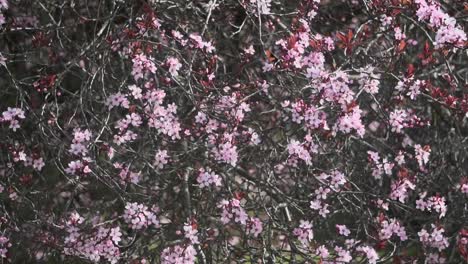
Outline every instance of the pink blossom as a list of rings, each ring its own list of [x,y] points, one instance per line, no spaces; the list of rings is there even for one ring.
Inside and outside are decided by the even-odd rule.
[[[271,71],[274,67],[274,65],[270,63],[266,62],[265,61],[262,68],[263,72],[267,72]]]
[[[153,226],[157,228],[160,226],[158,217],[154,214],[158,211],[157,207],[150,210],[146,205],[135,203],[126,203],[125,210],[123,216],[124,221],[133,229],[143,229],[148,227]]]
[[[314,236],[313,235],[313,231],[312,229],[313,225],[309,221],[301,220],[300,219],[300,223],[299,227],[298,227],[293,230],[293,234],[295,235],[305,248],[310,242],[311,242]]]
[[[389,209],[389,205],[388,203],[383,201],[382,199],[378,199],[376,202],[378,207],[384,209],[382,210],[388,211]]]
[[[369,246],[361,246],[357,248],[357,251],[361,251],[361,252],[365,253],[366,256],[368,260],[368,263],[373,264],[377,263],[378,259],[379,261],[379,256],[375,249]]]
[[[403,128],[407,127],[407,124],[406,124],[408,116],[406,111],[401,109],[397,109],[390,113],[389,121],[390,125],[392,128],[392,132],[401,133]]]
[[[250,217],[248,222],[247,223],[247,234],[249,234],[253,236],[254,237],[258,237],[259,235],[263,230],[263,224],[259,218],[254,217]]]
[[[238,159],[237,147],[233,145],[232,144],[232,143],[228,141],[219,145],[219,147],[215,148],[213,151],[216,160],[224,162],[229,164],[234,167],[237,163]]]
[[[136,82],[137,81],[141,79],[146,75],[144,74],[153,73],[153,74],[157,71],[156,66],[152,57],[147,57],[146,55],[142,54],[136,54],[132,60],[133,61],[133,65],[132,74]]]
[[[462,184],[460,190],[461,188],[461,192],[465,194],[468,194],[468,183],[464,183],[466,184]]]
[[[119,168],[121,169],[119,175],[122,183],[126,182],[130,182],[134,184],[138,184],[140,182],[141,178],[141,173],[139,172],[130,171],[130,168],[127,166],[123,166],[120,164],[115,162],[114,167]]]
[[[329,250],[323,245],[320,246],[316,249],[315,254],[321,258],[324,259],[328,258],[330,255]]]
[[[124,108],[129,108],[129,102],[125,95],[119,92],[113,95],[110,95],[106,102],[109,108],[109,110],[113,108],[113,107],[120,106]]]
[[[329,205],[319,199],[315,199],[310,202],[310,208],[314,210],[318,211],[319,215],[323,217],[324,218],[328,217],[327,216],[330,212],[329,208],[328,210]]]
[[[430,264],[442,264],[446,263],[446,258],[441,255],[442,254],[434,253],[428,253],[426,257],[425,263]]]
[[[66,229],[68,235],[65,239],[64,244],[65,242],[64,253],[67,255],[72,255],[82,257],[91,261],[96,262],[103,259],[111,263],[117,263],[120,258],[120,252],[118,244],[121,240],[122,235],[119,227],[108,228],[101,225],[97,230],[90,234],[87,234],[81,230],[80,226],[83,222],[83,219],[76,213],[72,214],[67,222]]]
[[[33,168],[38,171],[41,171],[42,169],[45,165],[44,160],[43,162],[43,158],[37,158],[39,159],[34,159],[33,162]]]
[[[249,217],[245,210],[242,207],[238,199],[231,199],[230,201],[224,200],[217,206],[223,209],[221,219],[221,221],[225,224],[232,222],[237,223],[241,225],[246,227],[246,232],[256,237],[261,233],[263,229],[263,225],[260,219],[253,217]]]
[[[182,65],[177,58],[173,57],[169,57],[168,59],[167,57],[166,63],[169,67],[169,71],[171,75],[175,77],[178,76],[178,72],[182,66]]]
[[[395,27],[394,30],[394,35],[396,40],[402,40],[406,38],[406,36],[402,31],[400,27]]]
[[[167,150],[159,150],[156,154],[154,159],[154,163],[153,163],[157,168],[162,169],[164,168],[164,165],[168,164],[169,156]]]
[[[8,0],[0,0],[0,9],[2,9],[7,10],[9,7]]]
[[[379,238],[383,240],[390,239],[393,235],[397,235],[400,239],[402,241],[408,240],[407,239],[407,237],[406,232],[404,227],[400,225],[400,223],[395,219],[390,219],[389,221],[385,220],[381,222],[381,228],[379,232]]]
[[[415,185],[411,182],[410,181],[405,179],[406,180],[400,180],[392,182],[391,186],[391,190],[390,197],[393,200],[397,200],[401,202],[401,203],[405,203],[409,195],[409,190],[413,190],[415,189]]]
[[[177,245],[170,247],[165,248],[162,252],[161,257],[161,263],[164,264],[193,264],[195,263],[195,259],[197,254],[195,249],[192,244],[191,246],[190,244],[186,246]]]
[[[197,176],[197,181],[199,184],[200,188],[205,188],[210,186],[221,186],[221,180],[220,176],[208,169],[207,170],[201,169],[198,178]]]
[[[71,161],[68,165],[68,166],[65,170],[65,172],[71,175],[87,174],[91,172],[91,171],[87,165],[84,165],[82,161],[80,160],[74,160],[76,161]]]
[[[138,135],[134,132],[130,130],[128,130],[123,133],[120,133],[116,135],[114,135],[114,139],[113,142],[118,145],[121,145],[126,143],[131,142],[137,139]]]
[[[344,263],[348,263],[351,262],[352,258],[352,257],[349,251],[339,246],[335,246],[335,248],[334,248],[337,254],[337,256],[336,261]]]
[[[20,125],[19,123],[20,119],[25,119],[25,113],[22,109],[18,108],[14,108],[8,107],[7,110],[2,113],[2,117],[0,117],[0,123],[3,122],[8,122],[9,124],[9,128],[13,130],[15,132],[19,127],[20,129]]]
[[[389,24],[390,26],[393,20],[393,17],[385,15],[384,13],[382,16],[381,14],[380,20],[383,28],[385,28],[389,26]]]
[[[130,90],[133,97],[133,98],[137,100],[142,98],[143,97],[142,93],[142,89],[138,87],[135,85],[131,85],[129,86],[128,87],[129,91]]]
[[[245,54],[252,55],[256,54],[255,53],[255,50],[253,46],[254,45],[250,45],[249,47],[244,49]]]
[[[336,227],[338,231],[339,234],[345,236],[345,237],[350,236],[348,235],[352,232],[345,226],[347,225],[336,225]]]
[[[426,211],[431,211],[433,210],[439,213],[439,218],[440,218],[444,217],[447,211],[447,207],[445,203],[445,197],[433,196],[426,199],[425,200],[426,193],[422,193],[421,195],[420,193],[420,197],[421,198],[416,201],[416,208],[423,211],[428,210]]]
[[[424,148],[420,146],[422,145],[417,144],[414,147],[416,158],[420,167],[422,167],[426,164],[428,163],[431,150],[429,145],[424,146]]]
[[[184,236],[193,244],[198,244],[199,242],[198,236],[198,232],[196,228],[191,224],[186,223],[183,228],[184,230]]]
[[[180,132],[182,129],[176,115],[177,110],[177,106],[174,104],[170,104],[166,107],[162,106],[159,98],[154,106],[148,106],[144,109],[146,113],[149,118],[148,122],[148,126],[157,129],[158,133],[166,135],[172,139],[180,139]],[[165,94],[160,93],[161,99],[164,98]]]
[[[416,13],[420,21],[427,20],[431,26],[438,29],[436,34],[435,43],[438,47],[449,44],[455,45],[457,47],[463,47],[463,42],[467,40],[466,34],[456,23],[455,19],[443,12],[439,5],[435,1],[431,1],[428,4],[426,0],[417,0],[418,8]]]
[[[427,229],[422,228],[420,232],[418,232],[419,239],[424,246],[432,248],[438,249],[439,252],[448,247],[449,243],[448,239],[444,236],[444,232],[445,232],[444,228],[438,227],[434,226],[436,225],[431,225],[432,227],[432,233],[428,233]]]
[[[8,248],[12,246],[12,244],[10,242],[9,238],[6,237],[2,235],[0,237],[0,257],[3,258],[7,258]]]
[[[215,49],[211,42],[207,42],[203,41],[202,37],[199,35],[195,33],[193,33],[189,35],[189,38],[192,40],[193,44],[194,47],[200,49],[206,49],[204,50],[208,53],[212,53]]]
[[[421,87],[425,84],[424,82],[420,80],[416,80],[411,86],[409,86],[407,95],[413,100],[415,100],[420,93],[421,95]]]
[[[298,157],[304,161],[307,165],[311,165],[311,157],[309,152],[296,140],[291,140],[289,144],[288,145],[288,149],[289,155],[294,155]]]
[[[344,115],[345,116],[340,117],[335,125],[334,130],[336,131],[340,131],[344,133],[350,133],[354,130],[360,137],[363,137],[365,132],[365,128],[363,124],[361,119],[362,117],[362,110],[357,106],[353,108],[353,109],[349,114],[349,112]]]

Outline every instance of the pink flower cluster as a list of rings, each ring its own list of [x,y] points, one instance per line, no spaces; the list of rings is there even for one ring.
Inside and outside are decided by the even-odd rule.
[[[410,190],[414,190],[416,187],[416,185],[408,179],[399,179],[392,182],[391,187],[390,199],[399,201],[404,204],[409,196],[409,194]]]
[[[333,128],[334,132],[339,131],[348,134],[354,131],[358,136],[363,137],[365,133],[365,128],[363,124],[361,119],[362,117],[362,110],[358,107],[360,106],[355,106],[350,111],[346,113],[338,119]]]
[[[186,223],[183,228],[184,230],[184,236],[193,244],[199,244],[198,231],[194,226],[195,226],[194,224]]]
[[[210,186],[214,186],[213,187],[217,186],[221,186],[221,177],[214,172],[209,169],[210,168],[206,169],[200,169],[199,174],[197,178],[197,182],[199,183],[199,187],[202,188],[206,188]]]
[[[145,75],[150,73],[155,74],[157,69],[153,59],[152,57],[148,57],[144,54],[136,54],[132,60],[133,64],[132,74],[136,82],[146,76]]]
[[[221,221],[225,224],[232,222],[239,224],[245,227],[247,234],[252,234],[255,238],[261,233],[263,229],[263,225],[259,218],[253,217],[249,217],[245,210],[241,205],[240,200],[234,198],[228,201],[224,200],[217,206],[222,209]]]
[[[291,140],[288,145],[287,147],[289,155],[292,156],[296,157],[302,160],[308,165],[312,165],[312,158],[309,152],[299,141],[295,140]]]
[[[323,217],[324,218],[326,218],[329,213],[330,213],[329,206],[324,200],[326,199],[328,194],[331,190],[328,188],[325,188],[321,187],[315,191],[316,197],[316,199],[311,201],[310,204],[310,209],[318,211],[319,215]]]
[[[463,47],[464,43],[467,39],[466,33],[461,27],[456,24],[455,18],[451,17],[447,14],[441,9],[439,4],[435,1],[431,1],[421,0],[417,0],[414,2],[418,4],[418,9],[416,13],[418,17],[419,21],[427,21],[431,27],[437,30],[435,40],[435,44],[439,47],[446,45],[452,45],[456,47]]]
[[[74,160],[69,162],[68,167],[64,170],[69,174],[74,175],[89,174],[91,171],[89,164],[92,160],[92,159],[88,157],[88,147],[89,147],[92,135],[88,129],[82,130],[78,128],[75,128],[73,133],[74,137],[71,145],[69,151],[73,155],[78,157],[80,159]]]
[[[65,172],[71,175],[83,175],[88,174],[92,171],[91,170],[88,165],[90,161],[90,159],[85,157],[84,159],[83,157],[83,161],[79,160],[71,161],[68,163],[68,167],[65,170]]]
[[[180,124],[176,115],[177,110],[177,106],[173,103],[166,106],[166,107],[162,105],[163,100],[166,95],[163,90],[153,90],[148,92],[144,97],[149,105],[145,108],[145,112],[148,118],[148,126],[156,129],[159,133],[167,136],[174,140],[181,138],[179,133],[182,130]]]
[[[160,169],[163,169],[166,164],[168,164],[169,160],[169,156],[167,150],[157,150],[159,151],[155,154],[154,161],[153,165]]]
[[[429,158],[431,150],[431,149],[429,145],[427,145],[423,147],[419,144],[417,144],[414,146],[415,156],[418,162],[420,168],[422,168],[429,162]]]
[[[373,248],[369,246],[359,246],[358,248],[357,246],[357,251],[362,252],[366,255],[367,259],[369,264],[376,264],[379,259],[379,256],[376,250]]]
[[[346,225],[337,225],[339,224],[335,225],[337,230],[339,234],[345,236],[345,237],[349,236],[351,232],[347,227]]]
[[[162,252],[161,257],[161,263],[164,264],[191,264],[195,263],[195,260],[197,253],[193,245],[189,244],[185,246],[183,245],[177,245],[170,247],[165,248]]]
[[[196,33],[193,33],[189,35],[189,39],[191,40],[191,46],[193,46],[195,48],[203,50],[208,53],[211,53],[215,51],[215,47],[213,46],[211,42],[204,41],[200,35]]]
[[[74,139],[73,137],[72,143],[69,150],[70,153],[77,156],[86,156],[88,152],[88,151],[87,147],[90,142],[92,134],[91,133],[88,129],[82,130],[78,128],[76,128],[73,133]]]
[[[438,251],[442,251],[443,250],[449,246],[449,242],[447,237],[444,236],[444,232],[445,232],[444,228],[440,227],[436,227],[436,226],[432,224],[432,231],[430,234],[426,229],[422,228],[420,232],[418,232],[419,239],[421,242],[425,247],[434,248],[438,250]]]
[[[237,146],[234,145],[229,141],[219,144],[219,146],[214,148],[213,151],[214,156],[216,160],[229,164],[232,166],[236,166],[238,159]]]
[[[10,7],[9,6],[7,0],[0,0],[0,25],[0,29],[2,29],[3,24],[5,24],[6,23],[4,14],[1,11],[6,10]]]
[[[379,153],[372,151],[368,151],[367,154],[368,152],[369,161],[372,167],[372,176],[377,179],[381,179],[383,174],[385,173],[386,175],[391,176],[392,174],[392,169],[393,169],[395,165],[393,162],[389,162],[387,158],[385,158],[381,159]]]
[[[426,263],[461,262],[468,259],[468,231],[459,218],[467,207],[468,179],[463,166],[468,154],[463,147],[468,115],[468,98],[462,53],[468,44],[463,22],[464,1],[412,0],[337,1],[301,0],[188,1],[187,5],[172,1],[141,1],[137,4],[99,5],[98,1],[73,1],[72,12],[47,14],[52,6],[36,1],[0,1],[0,35],[10,40],[0,58],[0,82],[3,86],[0,125],[0,194],[8,206],[0,206],[0,259],[13,262],[30,261],[47,261],[48,256],[61,257],[64,262],[75,259],[96,263],[173,263],[184,264],[277,260],[296,257],[289,262],[362,263],[422,261]],[[93,33],[95,38],[81,38],[72,46],[70,40]],[[55,215],[63,210],[67,218],[57,221]]]
[[[117,162],[114,163],[114,168],[115,168],[120,170],[119,174],[121,183],[123,184],[127,182],[134,183],[132,184],[137,184],[140,182],[141,178],[141,173],[139,172],[135,172],[130,170],[130,167]]]
[[[111,263],[117,263],[120,258],[120,250],[118,245],[121,240],[122,234],[119,227],[107,228],[103,226],[99,226],[90,233],[80,228],[84,221],[84,219],[76,212],[71,214],[71,215],[67,221],[65,228],[68,234],[65,239],[64,243],[65,243],[64,253],[67,255],[72,255],[82,257],[93,262],[98,262],[103,259]]]
[[[138,135],[134,132],[130,130],[127,130],[123,132],[119,132],[119,134],[114,135],[114,139],[113,142],[119,146],[127,143],[135,141],[138,137]]]
[[[345,174],[338,170],[332,170],[331,172],[327,173],[321,173],[317,178],[336,192],[340,191],[341,189],[347,182]]]
[[[390,113],[389,120],[392,132],[401,133],[403,128],[407,127],[407,121],[408,115],[406,111],[402,109],[395,109],[394,111]]]
[[[312,105],[307,104],[302,100],[300,100],[291,104],[291,108],[287,108],[291,102],[285,100],[282,104],[285,110],[289,110],[291,113],[293,122],[300,124],[304,123],[307,128],[311,130],[318,129],[329,130],[326,118],[327,116],[325,112]]]
[[[439,218],[441,218],[445,216],[447,212],[447,207],[445,198],[443,197],[437,196],[439,195],[429,197],[426,199],[427,192],[425,192],[420,194],[420,198],[416,201],[416,208],[423,211],[427,211],[431,212],[433,210],[438,213],[439,213]]]
[[[20,128],[20,121],[21,119],[25,119],[25,112],[20,108],[14,108],[8,107],[6,111],[3,112],[1,117],[0,118],[0,123],[7,123],[9,124],[9,128],[15,131],[19,128]]]
[[[349,263],[353,259],[351,254],[349,250],[344,249],[344,248],[339,246],[335,246],[335,249],[334,247],[337,257],[336,255],[335,261],[339,263]],[[334,263],[333,261],[332,263]]]
[[[412,77],[408,78],[406,77],[402,80],[398,81],[397,86],[396,84],[395,90],[401,93],[402,97],[404,95],[408,96],[411,100],[416,100],[417,98],[421,93],[423,89],[423,88],[427,86],[427,82],[422,80],[415,79]]]
[[[178,76],[178,72],[182,66],[182,65],[177,58],[173,57],[168,57],[166,60],[166,64],[167,64],[169,68],[169,72],[172,76],[176,77]]]
[[[128,109],[130,103],[126,96],[126,95],[123,94],[119,92],[118,93],[110,95],[109,96],[106,101],[107,106],[108,104],[109,110],[115,107],[120,106]]]
[[[9,238],[6,237],[2,235],[0,235],[0,259],[3,258],[7,258],[8,248],[12,246],[12,244],[10,242]]]
[[[408,239],[405,228],[395,219],[391,219],[389,220],[385,220],[381,221],[380,225],[381,227],[379,233],[379,237],[381,240],[385,240],[389,239],[394,235],[398,236],[402,242]]]
[[[302,244],[305,248],[312,240],[314,236],[312,228],[313,226],[311,222],[303,220],[300,220],[300,224],[299,227],[295,228],[293,231],[293,233],[298,239]]]
[[[380,74],[378,74],[374,73],[374,68],[372,67],[366,67],[368,68],[364,68],[361,70],[359,82],[362,87],[363,90],[368,93],[372,95],[378,94],[379,90],[380,80]]]
[[[11,154],[13,157],[13,161],[16,162],[23,162],[23,165],[27,167],[31,167],[35,170],[40,172],[45,165],[44,159],[36,152],[34,152],[29,155],[24,151],[26,150],[21,149],[22,147],[17,148],[19,149],[11,149]]]
[[[468,183],[464,183],[460,184],[460,188],[459,186],[461,192],[465,194],[468,194]]]
[[[160,210],[156,207],[149,209],[146,205],[135,203],[126,203],[125,210],[123,216],[124,221],[133,229],[138,230],[144,229],[150,226],[155,226],[153,227],[160,228],[160,224],[159,220],[156,214]]]

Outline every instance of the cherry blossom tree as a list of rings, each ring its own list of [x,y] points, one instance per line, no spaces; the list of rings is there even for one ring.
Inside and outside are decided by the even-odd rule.
[[[424,263],[462,263],[468,260],[468,121],[468,4],[462,0],[169,0],[0,0],[0,263]]]

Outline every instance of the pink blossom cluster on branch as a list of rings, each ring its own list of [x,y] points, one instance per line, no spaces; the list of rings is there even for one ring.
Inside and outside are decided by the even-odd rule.
[[[0,0],[0,213],[0,262],[25,263],[264,263],[462,263],[468,260],[468,106],[467,3],[459,0],[312,0],[92,1],[54,0],[46,1]]]

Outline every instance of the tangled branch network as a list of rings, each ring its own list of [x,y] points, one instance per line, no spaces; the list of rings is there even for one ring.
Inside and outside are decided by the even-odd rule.
[[[468,4],[462,0],[177,0],[0,0],[0,263],[184,263],[464,263],[468,261],[468,46],[466,30],[468,23]]]

